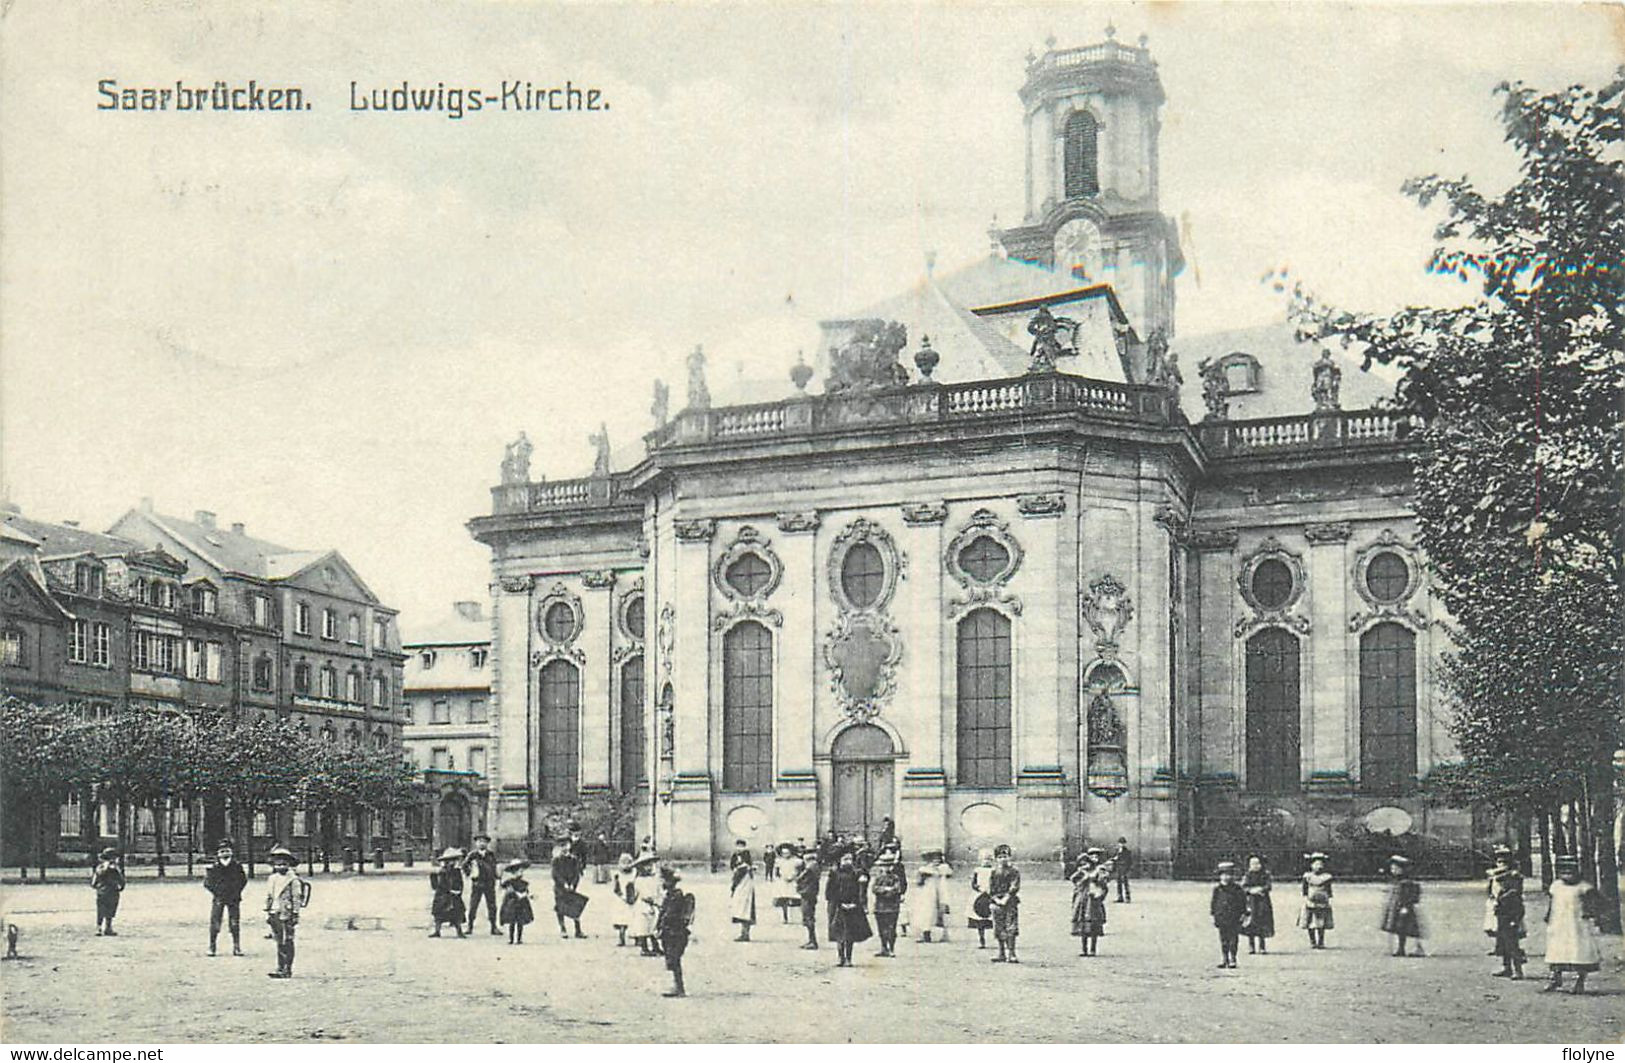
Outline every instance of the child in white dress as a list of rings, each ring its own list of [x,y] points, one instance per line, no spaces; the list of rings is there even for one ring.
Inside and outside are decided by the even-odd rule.
[[[1578,860],[1574,855],[1556,857],[1556,870],[1560,878],[1550,886],[1547,916],[1546,961],[1550,969],[1550,977],[1542,992],[1554,991],[1562,987],[1564,972],[1573,971],[1576,977],[1572,994],[1584,994],[1587,975],[1599,969],[1601,964],[1601,950],[1595,925],[1598,898],[1594,887],[1580,878]]]

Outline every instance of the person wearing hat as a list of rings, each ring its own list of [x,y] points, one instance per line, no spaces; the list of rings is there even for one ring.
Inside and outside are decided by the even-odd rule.
[[[990,888],[992,874],[995,869],[993,850],[981,849],[978,854],[978,864],[972,871],[970,882],[972,897],[966,926],[977,931],[980,950],[986,948],[986,931],[992,927],[992,910]]]
[[[751,926],[756,922],[756,896],[753,860],[747,841],[741,838],[736,840],[735,851],[730,855],[729,866],[731,878],[730,891],[730,916],[733,922],[738,925],[738,935],[735,940],[739,942],[749,942]]]
[[[277,948],[277,970],[268,973],[271,978],[291,979],[295,952],[295,933],[301,909],[310,903],[310,887],[294,870],[295,858],[293,853],[280,843],[270,850],[271,873],[268,877],[265,912]]]
[[[1505,844],[1496,844],[1493,850],[1493,863],[1488,872],[1483,930],[1486,935],[1494,939],[1498,931],[1497,901],[1504,888],[1515,879],[1518,890],[1521,894],[1523,885],[1522,876],[1516,865],[1514,850]],[[1492,947],[1489,954],[1498,955],[1497,950]]]
[[[1527,958],[1521,943],[1526,934],[1525,924],[1526,910],[1523,895],[1524,877],[1508,865],[1491,900],[1493,917],[1496,924],[1493,954],[1502,958],[1502,968],[1492,976],[1520,980],[1524,977],[1523,971]],[[1507,852],[1509,863],[1511,852]]]
[[[499,918],[501,923],[508,927],[508,944],[522,944],[524,926],[535,920],[529,893],[529,885],[522,872],[529,866],[525,860],[516,858],[505,865],[501,884],[503,893]]]
[[[611,866],[614,859],[612,847],[605,833],[600,831],[588,848],[593,869],[593,884],[608,884],[611,880],[612,870]]]
[[[1542,991],[1551,992],[1561,988],[1565,972],[1575,972],[1576,979],[1572,992],[1583,995],[1588,974],[1600,969],[1602,955],[1595,922],[1601,908],[1595,887],[1581,879],[1578,857],[1572,855],[1559,855],[1554,862],[1558,878],[1548,890],[1549,904],[1545,919],[1547,926],[1545,959],[1551,973]]]
[[[233,945],[232,954],[239,957],[244,955],[241,948],[240,909],[242,895],[246,887],[247,877],[243,864],[235,860],[234,847],[230,840],[222,839],[217,847],[216,861],[210,865],[205,874],[204,887],[212,896],[209,924],[209,941],[208,956],[217,955],[217,939],[221,928],[223,916],[227,917]]]
[[[618,903],[612,918],[612,926],[618,934],[617,947],[626,947],[628,930],[636,923],[638,907],[637,871],[634,866],[634,859],[631,854],[623,852],[618,859],[616,868],[611,877],[612,892]]]
[[[467,931],[472,934],[479,909],[480,901],[484,898],[491,935],[499,935],[496,899],[497,881],[497,856],[491,849],[491,839],[488,834],[480,833],[474,838],[474,848],[465,855],[461,862],[461,870],[469,881],[470,891],[467,909]]]
[[[695,913],[695,904],[693,896],[680,888],[681,877],[674,867],[664,866],[660,871],[663,895],[656,931],[667,968],[672,973],[674,981],[673,988],[662,995],[671,998],[686,997],[682,960],[690,938],[690,929]]]
[[[1116,880],[1116,901],[1122,903],[1131,903],[1131,878],[1133,869],[1133,854],[1125,837],[1120,836],[1111,858],[1110,864]]]
[[[1423,935],[1418,908],[1421,896],[1421,887],[1412,875],[1410,859],[1401,854],[1394,854],[1389,861],[1389,880],[1379,927],[1396,938],[1394,957],[1407,956],[1407,940],[1414,939],[1418,942],[1413,956],[1424,956],[1420,942]]]
[[[118,936],[113,928],[113,921],[118,911],[120,896],[126,885],[125,875],[118,863],[119,851],[110,847],[101,851],[100,860],[92,870],[89,883],[96,895],[97,936]]]
[[[884,957],[896,957],[897,926],[904,895],[908,890],[908,883],[895,850],[888,847],[883,849],[871,871],[869,892],[872,899],[875,925],[882,946],[877,955]]]
[[[434,924],[430,937],[440,938],[442,924],[451,924],[459,938],[466,937],[463,926],[465,911],[462,893],[463,881],[460,864],[465,854],[459,848],[449,847],[440,856],[438,869],[429,873],[432,890],[431,916]]]
[[[948,942],[948,917],[950,912],[947,881],[953,874],[941,848],[929,848],[922,851],[921,865],[915,871],[915,887],[910,895],[908,925],[910,932],[919,942],[930,943],[935,939],[940,942]]]
[[[807,941],[800,947],[805,950],[817,950],[819,946],[816,935],[817,918],[821,873],[820,861],[815,851],[806,851],[802,854],[800,869],[794,882],[794,888],[798,896],[802,923],[807,935]]]
[[[1247,910],[1247,893],[1236,880],[1236,863],[1225,861],[1217,865],[1218,882],[1213,889],[1210,905],[1210,913],[1219,936],[1221,948],[1221,968],[1236,968],[1239,936]]]
[[[773,905],[781,911],[781,923],[789,925],[789,910],[800,906],[800,898],[795,885],[803,865],[803,860],[796,846],[788,842],[782,842],[777,849],[777,858],[770,876],[773,881]]]
[[[1248,858],[1247,867],[1241,879],[1241,885],[1247,896],[1247,911],[1242,928],[1249,940],[1249,954],[1267,954],[1267,940],[1275,934],[1275,921],[1271,895],[1273,884],[1273,878],[1262,855],[1254,854]]]
[[[1105,859],[1104,850],[1098,847],[1090,847],[1083,853],[1078,861],[1072,877],[1074,888],[1072,904],[1072,935],[1080,937],[1080,956],[1098,956],[1098,940],[1104,933],[1107,918],[1106,901],[1110,894],[1111,866]]]
[[[854,946],[873,936],[864,907],[868,878],[859,871],[854,854],[848,851],[842,855],[836,868],[831,871],[825,886],[825,899],[829,909],[829,937],[837,945],[838,967],[851,967]]]
[[[991,962],[1004,963],[1020,963],[1015,950],[1019,931],[1019,915],[1021,874],[1013,865],[1013,850],[1007,843],[997,846],[994,853],[996,865],[989,884],[994,933],[1000,952]]]
[[[578,826],[573,821],[570,825],[570,838],[554,846],[550,866],[554,896],[554,910],[561,937],[567,939],[571,936],[564,923],[568,917],[573,924],[575,938],[586,939],[579,919],[588,899],[577,891],[584,869],[582,850],[579,844],[580,835]]]
[[[1326,869],[1327,855],[1318,851],[1305,856],[1310,868],[1301,877],[1302,894],[1304,899],[1298,922],[1299,926],[1306,930],[1312,949],[1325,949],[1325,932],[1335,926],[1332,907],[1333,877]]]
[[[634,860],[632,866],[635,873],[636,909],[629,931],[635,942],[639,945],[642,956],[649,957],[661,955],[657,931],[663,893],[663,889],[658,879],[659,859],[651,849]]]

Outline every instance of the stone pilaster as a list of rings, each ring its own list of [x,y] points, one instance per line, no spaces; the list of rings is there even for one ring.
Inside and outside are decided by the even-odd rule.
[[[898,541],[900,550],[909,560],[909,578],[900,584],[895,609],[905,644],[896,693],[888,712],[902,733],[908,749],[908,759],[899,762],[897,826],[912,850],[947,844],[944,719],[955,708],[944,700],[945,637],[944,529],[948,508],[945,502],[903,504],[904,529]]]
[[[1017,508],[1023,517],[1011,531],[1021,539],[1025,552],[1022,571],[1013,579],[1024,602],[1015,654],[1017,765],[1017,834],[1024,859],[1052,859],[1065,830],[1066,781],[1062,763],[1061,707],[1076,703],[1076,671],[1071,667],[1077,643],[1077,605],[1074,595],[1062,590],[1076,586],[1076,517],[1068,513],[1068,493],[1058,492],[1018,496]]]
[[[504,851],[520,850],[529,833],[535,759],[532,753],[532,687],[529,661],[532,645],[531,597],[533,578],[528,576],[501,577],[492,589],[493,611],[493,651],[491,655],[491,736],[487,762],[490,779],[487,818],[488,828]]]
[[[1347,522],[1308,525],[1304,534],[1310,545],[1306,564],[1312,631],[1306,650],[1310,659],[1309,705],[1304,715],[1304,741],[1309,792],[1324,796],[1348,796],[1352,791],[1349,737],[1352,701],[1358,678],[1351,671],[1347,629],[1348,603],[1348,541],[1352,530]]]
[[[820,737],[816,732],[814,698],[821,685],[819,643],[817,544],[820,521],[817,512],[787,512],[776,515],[779,534],[773,546],[784,567],[784,578],[771,603],[783,616],[778,642],[779,654],[775,728],[776,764],[774,826],[779,838],[817,838],[818,787],[812,758]]]
[[[710,860],[713,854],[712,789],[713,748],[711,742],[711,676],[710,585],[711,545],[717,522],[711,519],[677,520],[673,524],[671,595],[665,600],[673,607],[672,646],[675,738],[672,765],[671,833],[667,837],[668,851],[679,858]]]
[[[613,677],[612,650],[615,571],[606,569],[581,572],[584,627],[577,644],[584,654],[579,725],[580,733],[580,788],[583,793],[606,792],[612,788],[611,749],[611,716]]]

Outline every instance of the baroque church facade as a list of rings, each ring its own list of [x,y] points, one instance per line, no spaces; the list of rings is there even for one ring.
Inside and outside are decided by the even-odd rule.
[[[827,343],[815,365],[795,365],[782,399],[714,406],[699,350],[691,358],[686,407],[668,418],[662,390],[642,460],[614,469],[603,438],[593,475],[572,481],[532,478],[525,439],[510,447],[490,510],[469,528],[493,552],[489,824],[500,845],[520,846],[553,810],[598,792],[634,794],[640,831],[677,858],[716,859],[734,845],[868,831],[892,817],[909,851],[943,845],[955,859],[1002,840],[1033,861],[1126,836],[1149,873],[1169,873],[1242,845],[1288,854],[1299,846],[1338,847],[1363,830],[1470,840],[1471,814],[1428,807],[1418,792],[1428,772],[1453,757],[1431,676],[1446,645],[1413,539],[1406,418],[1373,407],[1390,389],[1338,353],[1298,346],[1284,330],[1175,339],[1173,283],[1182,265],[1176,224],[1159,211],[1158,146],[1163,87],[1147,47],[1106,41],[1030,57],[1021,94],[1027,133],[1026,218],[995,234],[996,253],[957,272],[927,275],[890,299],[822,323]]]

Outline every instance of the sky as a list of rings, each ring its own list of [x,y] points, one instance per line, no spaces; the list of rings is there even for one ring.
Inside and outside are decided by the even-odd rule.
[[[686,352],[703,343],[717,395],[743,379],[777,379],[818,342],[817,322],[891,295],[921,275],[928,254],[945,270],[987,254],[989,225],[1021,220],[1024,164],[1020,101],[1025,56],[1053,35],[1061,48],[1146,34],[1164,85],[1160,206],[1179,222],[1187,265],[1178,282],[1177,331],[1187,336],[1279,320],[1284,305],[1260,277],[1281,268],[1342,305],[1377,311],[1413,303],[1460,302],[1472,293],[1423,271],[1437,218],[1399,193],[1406,177],[1439,171],[1500,188],[1516,176],[1491,91],[1501,81],[1599,84],[1622,60],[1625,17],[1601,5],[941,4],[900,5],[403,3],[8,0],[0,43],[0,478],[27,515],[104,527],[145,495],[173,515],[207,509],[291,548],[338,548],[410,628],[486,591],[489,557],[464,524],[488,508],[504,444],[524,429],[536,445],[532,472],[567,479],[591,468],[589,434],[604,422],[618,453],[637,453],[656,377],[681,401]],[[610,109],[594,113],[384,114],[351,110],[351,87],[496,85],[502,80],[598,88]],[[97,111],[99,80],[133,87],[246,81],[303,87],[312,109],[294,114]]]

